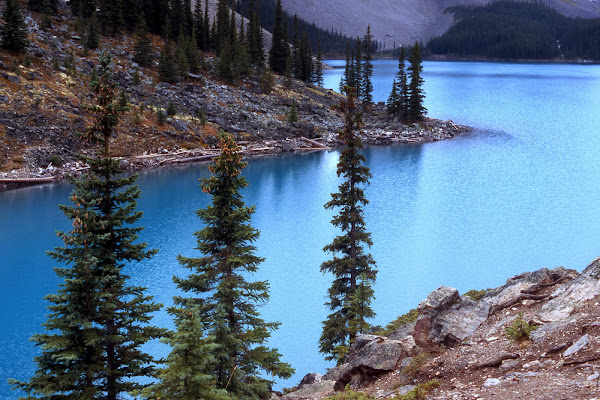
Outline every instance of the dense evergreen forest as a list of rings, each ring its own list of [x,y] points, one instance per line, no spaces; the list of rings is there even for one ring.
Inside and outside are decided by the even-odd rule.
[[[430,53],[461,57],[478,57],[508,59],[577,59],[600,60],[600,19],[579,19],[566,17],[545,5],[538,3],[500,1],[484,6],[460,6],[450,7],[445,11],[455,13],[457,21],[443,36],[429,40],[427,48]]]
[[[317,51],[318,43],[320,41],[322,52],[328,56],[332,57],[337,56],[344,56],[347,44],[350,40],[354,40],[336,31],[326,30],[317,27],[314,23],[310,23],[298,17],[297,25],[299,32],[307,32],[313,53]],[[273,31],[276,0],[257,0],[260,22],[261,26],[271,32]],[[237,1],[235,8],[237,12],[245,16],[250,15],[250,1]],[[292,40],[294,21],[294,16],[284,11],[284,25],[288,27],[288,32],[289,40]]]

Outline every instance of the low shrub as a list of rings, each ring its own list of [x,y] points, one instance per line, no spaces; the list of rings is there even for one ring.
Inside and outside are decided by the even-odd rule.
[[[418,373],[421,372],[422,367],[428,362],[431,356],[428,352],[423,352],[413,357],[409,363],[406,367],[402,369],[402,373],[406,375],[411,378],[415,378]]]
[[[482,298],[487,292],[487,290],[482,290],[470,290],[463,294],[466,296],[470,298],[474,301],[476,302]]]
[[[327,398],[327,400],[375,400],[375,398],[371,396],[361,392],[357,392],[350,390],[344,390],[344,391]]]
[[[523,319],[523,313],[521,312],[513,322],[509,325],[504,328],[505,336],[511,340],[516,341],[514,342],[522,343],[529,340],[530,333],[538,328],[538,325],[530,322],[525,322]]]
[[[418,317],[418,312],[416,309],[412,309],[405,314],[400,316],[390,323],[384,328],[375,333],[376,335],[385,336],[389,336],[394,330],[403,325],[409,323],[415,322]]]
[[[410,391],[404,395],[395,397],[393,400],[421,400],[425,399],[428,393],[435,389],[439,387],[439,382],[436,378],[427,382],[418,385]]]

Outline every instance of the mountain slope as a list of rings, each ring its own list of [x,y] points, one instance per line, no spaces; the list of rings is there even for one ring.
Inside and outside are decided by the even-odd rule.
[[[453,15],[443,13],[447,7],[454,5],[479,5],[489,3],[493,0],[282,0],[283,7],[290,13],[297,13],[299,17],[312,22],[323,28],[337,30],[344,34],[355,37],[364,34],[369,24],[376,40],[380,41],[385,48],[391,48],[395,45],[412,43],[416,40],[426,40],[442,34],[452,25]],[[587,18],[593,18],[600,17],[600,4],[591,0],[541,0],[546,4],[567,16]]]

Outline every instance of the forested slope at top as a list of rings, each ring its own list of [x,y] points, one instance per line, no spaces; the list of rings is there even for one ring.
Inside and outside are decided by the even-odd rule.
[[[375,40],[381,43],[385,48],[390,49],[398,45],[413,43],[417,40],[425,41],[433,37],[440,36],[453,24],[453,15],[443,12],[446,8],[455,5],[481,5],[490,3],[494,0],[282,0],[282,4],[285,10],[319,26],[326,29],[337,29],[342,33],[349,36],[363,35],[369,24]],[[541,0],[541,2],[555,9],[565,16],[588,18],[595,18],[600,17],[600,4],[589,0]]]
[[[507,1],[500,1],[486,6],[466,7],[453,7],[449,9],[457,17],[457,22],[442,36],[431,40],[427,46],[430,53],[463,58],[514,59],[547,60],[551,59],[562,60],[600,60],[600,18],[592,19],[569,18],[542,4],[522,3]]]

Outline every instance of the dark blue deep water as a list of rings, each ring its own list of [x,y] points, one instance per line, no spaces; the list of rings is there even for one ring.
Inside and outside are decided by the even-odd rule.
[[[442,283],[463,291],[497,286],[513,274],[537,268],[563,266],[580,270],[600,253],[600,65],[478,63],[474,62],[425,62],[424,69],[426,104],[430,116],[476,127],[474,131],[449,141],[420,145],[367,148],[365,154],[373,176],[367,195],[366,221],[375,242],[371,250],[379,269],[374,307],[378,314],[374,322],[383,325],[414,306]],[[283,323],[270,341],[298,371],[291,380],[277,383],[277,387],[292,386],[308,371],[324,372],[328,365],[317,352],[320,323],[328,314],[323,305],[330,278],[319,273],[319,265],[328,257],[321,250],[336,234],[329,221],[333,215],[322,208],[339,183],[335,173],[338,153],[334,151],[252,160],[244,172],[251,184],[244,193],[246,202],[257,207],[252,224],[260,230],[259,254],[266,258],[256,278],[271,281],[271,301],[261,309],[264,319]],[[58,282],[45,251],[59,244],[54,230],[69,230],[69,223],[56,206],[68,202],[69,185],[59,184],[0,193],[0,300],[4,311],[0,315],[0,399],[17,399],[5,382],[8,377],[25,379],[33,373],[36,350],[28,338],[40,330],[46,311],[43,296],[56,291]],[[176,255],[196,256],[193,232],[202,228],[193,210],[206,206],[208,199],[197,186],[198,178],[207,175],[206,165],[144,171],[138,180],[143,192],[138,208],[144,211],[142,239],[161,251],[151,261],[128,267],[134,282],[147,286],[160,302],[169,306],[175,291],[171,276],[184,273],[175,260]],[[381,101],[387,99],[397,64],[392,61],[377,61],[375,71],[375,99]],[[326,86],[337,89],[341,69],[326,71]],[[172,326],[164,311],[154,320],[161,325]],[[165,346],[153,343],[151,351],[164,356]]]

